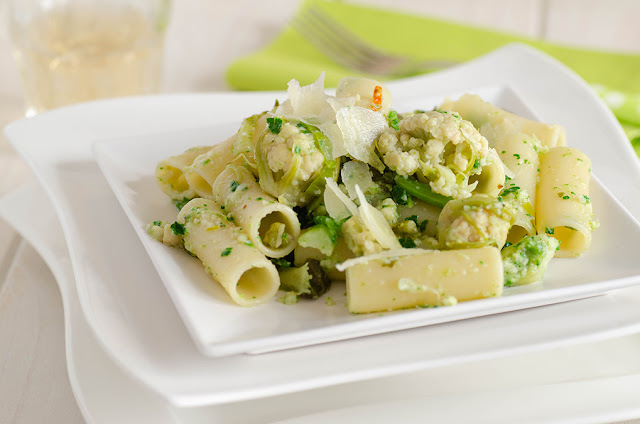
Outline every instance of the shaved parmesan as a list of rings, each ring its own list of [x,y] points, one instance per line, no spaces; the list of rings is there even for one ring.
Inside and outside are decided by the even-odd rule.
[[[377,260],[386,260],[390,263],[396,260],[400,257],[414,255],[423,254],[429,252],[434,252],[428,250],[416,248],[410,249],[401,249],[395,250],[390,250],[370,255],[353,258],[345,261],[336,265],[336,269],[341,272],[353,266],[360,264],[366,264],[370,261]]]
[[[379,244],[386,249],[400,249],[401,245],[392,230],[384,216],[381,212],[368,203],[358,184],[355,188],[358,198],[360,202],[360,206],[358,210],[361,218],[364,224]]]
[[[349,161],[343,165],[341,172],[342,180],[346,187],[350,198],[352,200],[357,198],[357,194],[355,188],[357,184],[365,194],[371,189],[377,186],[373,181],[371,172],[368,165],[363,162],[357,161]]]
[[[347,152],[354,158],[370,165],[382,173],[386,167],[378,157],[375,151],[375,142],[378,137],[388,126],[385,117],[381,114],[365,108],[357,106],[341,108],[336,114],[336,122],[342,133],[344,145]]]
[[[324,195],[325,206],[330,217],[336,220],[340,220],[350,215],[357,216],[359,214],[357,205],[342,192],[334,180],[330,178],[326,178],[326,187]]]

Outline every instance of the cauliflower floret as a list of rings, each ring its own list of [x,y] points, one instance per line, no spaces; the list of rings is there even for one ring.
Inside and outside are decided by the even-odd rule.
[[[457,199],[469,197],[476,183],[469,184],[469,176],[480,174],[483,168],[493,160],[487,140],[476,130],[470,122],[463,120],[455,112],[432,111],[408,116],[400,121],[398,130],[391,128],[382,133],[377,142],[377,147],[386,166],[401,176],[415,175],[420,179],[426,179],[434,192]]]
[[[504,248],[501,253],[503,261],[504,275],[505,286],[528,284],[542,279],[544,272],[559,246],[558,240],[545,234],[524,237],[521,241],[511,246]]]
[[[263,142],[263,147],[266,153],[268,166],[274,173],[279,172],[286,174],[291,168],[294,161],[299,168],[295,174],[294,184],[301,181],[306,181],[321,169],[324,163],[324,157],[320,151],[316,148],[312,134],[306,133],[302,133],[300,128],[290,123],[286,123],[281,126],[280,132],[276,134],[270,131],[265,134]],[[296,156],[301,157],[301,161],[297,160]]]
[[[476,195],[466,199],[449,201],[444,207],[438,221],[438,238],[442,249],[450,249],[471,248],[492,245],[500,248],[505,244],[508,232],[515,219],[515,212],[510,204],[485,195]]]
[[[397,222],[399,218],[399,215],[396,203],[394,201],[392,198],[383,199],[377,207],[378,210],[380,210],[385,219],[391,226]]]
[[[309,201],[312,196],[308,196],[304,192],[315,178],[323,171],[325,164],[325,156],[316,143],[314,133],[319,131],[313,127],[293,122],[287,122],[280,117],[264,116],[261,123],[264,127],[259,142],[259,148],[257,162],[260,187],[266,192],[276,197],[282,202],[291,206],[303,205]]]
[[[384,249],[376,240],[370,231],[357,216],[352,216],[342,225],[342,234],[347,245],[352,252],[357,256],[362,256],[382,252]]]
[[[402,234],[412,235],[416,235],[420,232],[419,231],[418,227],[415,221],[411,220],[406,220],[399,223],[399,224],[394,227],[394,230]]]

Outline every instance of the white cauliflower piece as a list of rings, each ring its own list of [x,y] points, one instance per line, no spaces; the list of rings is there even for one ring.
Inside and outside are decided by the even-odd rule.
[[[377,207],[378,210],[380,210],[386,221],[392,226],[399,220],[399,215],[396,203],[394,201],[392,198],[386,198],[380,202],[380,203]]]
[[[385,249],[376,240],[371,232],[363,223],[360,218],[356,216],[352,216],[342,225],[342,235],[349,248],[357,257],[381,252]]]
[[[264,191],[278,198],[281,202],[291,206],[304,205],[313,197],[304,192],[316,177],[320,175],[324,168],[325,162],[325,156],[316,144],[313,132],[315,128],[292,122],[288,122],[279,117],[265,116],[262,125],[264,129],[258,143],[257,161],[258,165],[259,184]]]
[[[268,166],[274,173],[279,172],[286,174],[291,168],[293,163],[297,160],[296,155],[302,159],[297,164],[299,167],[296,173],[293,183],[294,185],[300,182],[306,182],[316,173],[321,169],[324,163],[324,157],[320,151],[315,145],[314,140],[312,135],[308,133],[302,133],[300,128],[293,124],[288,122],[283,124],[278,135],[268,131],[265,135],[263,141],[263,147],[266,153]]]
[[[469,198],[461,200],[452,200],[445,205],[438,220],[438,238],[442,249],[451,249],[472,248],[492,245],[501,248],[505,244],[508,233],[515,219],[515,211],[509,203],[484,195],[475,195]]]
[[[483,167],[491,163],[492,159],[487,141],[473,126],[470,122],[463,120],[455,112],[431,111],[408,116],[400,121],[398,130],[391,128],[382,133],[377,142],[377,147],[386,166],[401,176],[415,175],[420,179],[427,180],[434,192],[457,199],[469,197],[477,183],[469,183],[469,176],[480,174]]]

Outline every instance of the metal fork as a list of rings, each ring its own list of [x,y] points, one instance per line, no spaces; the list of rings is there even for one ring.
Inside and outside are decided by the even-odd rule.
[[[444,68],[457,64],[458,62],[450,60],[418,60],[408,57],[386,53],[358,36],[346,28],[316,6],[311,5],[298,14],[291,23],[292,27],[320,51],[333,61],[347,68],[375,75],[389,77],[401,77]]]

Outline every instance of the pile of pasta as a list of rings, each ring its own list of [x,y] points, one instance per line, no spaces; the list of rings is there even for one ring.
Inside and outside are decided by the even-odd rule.
[[[565,146],[565,132],[561,126],[537,122],[512,114],[470,94],[446,101],[433,110],[398,113],[391,108],[391,93],[383,84],[370,79],[350,77],[341,80],[334,95],[325,94],[323,75],[313,84],[301,87],[295,79],[288,84],[288,98],[271,109],[244,119],[237,133],[217,145],[196,147],[161,161],[155,170],[158,185],[180,209],[174,222],[155,221],[146,227],[150,235],[167,245],[182,248],[202,261],[206,270],[238,305],[249,306],[272,300],[280,288],[285,294],[278,300],[293,304],[299,297],[316,298],[323,296],[334,281],[346,280],[347,306],[353,314],[419,307],[430,307],[501,295],[505,287],[540,281],[552,257],[577,257],[590,247],[592,231],[597,227],[589,197],[590,160],[582,151]]]

